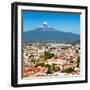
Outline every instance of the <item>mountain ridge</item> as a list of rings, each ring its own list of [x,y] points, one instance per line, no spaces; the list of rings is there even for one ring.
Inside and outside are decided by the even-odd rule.
[[[49,27],[45,28],[46,27],[42,28],[36,28],[30,31],[24,32],[23,33],[23,41],[30,41],[34,40],[39,41],[40,40],[45,41],[43,40],[48,41],[49,40],[53,41],[57,40],[56,41],[64,40],[65,41],[71,41],[71,40],[75,41],[73,40],[78,41],[80,40],[80,35],[79,34],[75,34],[71,32],[65,32],[57,30],[53,28],[47,28]]]

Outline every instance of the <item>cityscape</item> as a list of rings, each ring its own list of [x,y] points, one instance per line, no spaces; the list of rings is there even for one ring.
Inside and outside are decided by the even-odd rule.
[[[42,43],[38,42],[36,43],[23,43],[23,77],[36,77],[57,76],[76,76],[80,75],[80,47],[79,43],[73,44],[74,45],[70,44],[53,43]]]
[[[60,13],[54,12],[41,12],[37,11],[33,12],[27,11],[23,11],[23,24],[22,43],[22,77],[23,79],[32,78],[36,78],[55,77],[66,77],[73,76],[71,77],[80,76],[81,73],[80,68],[80,29],[80,14],[69,13],[65,13],[61,12]]]

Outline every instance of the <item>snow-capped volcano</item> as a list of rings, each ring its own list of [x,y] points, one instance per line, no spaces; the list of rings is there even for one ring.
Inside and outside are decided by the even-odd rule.
[[[41,25],[40,27],[39,25],[39,27],[32,30],[30,31],[57,31],[57,30],[53,28],[48,25],[47,21],[44,21]]]
[[[45,20],[45,22],[43,22],[41,27],[37,28],[34,29],[26,32],[23,32],[23,41],[34,41],[32,40],[36,41],[34,40],[39,41],[39,40],[44,41],[45,40],[46,41],[51,40],[54,41],[52,40],[57,41],[63,40],[68,41],[74,40],[72,41],[79,41],[80,39],[80,35],[79,34],[75,34],[70,32],[65,32],[55,29],[51,27],[50,28],[48,24]]]
[[[40,27],[41,28],[48,28],[48,24],[47,21],[44,21]]]

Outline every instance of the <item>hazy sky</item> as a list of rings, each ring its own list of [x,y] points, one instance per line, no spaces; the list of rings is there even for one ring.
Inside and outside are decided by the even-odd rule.
[[[32,30],[36,28],[41,26],[43,23],[44,22],[46,21],[48,24],[48,26],[56,29],[62,31],[66,32],[70,32],[78,34],[80,34],[80,14],[74,14],[68,13],[64,13],[58,12],[60,13],[52,12],[46,12],[32,11],[24,11],[22,12],[23,18],[23,27],[24,31],[23,29],[24,33],[26,31]]]

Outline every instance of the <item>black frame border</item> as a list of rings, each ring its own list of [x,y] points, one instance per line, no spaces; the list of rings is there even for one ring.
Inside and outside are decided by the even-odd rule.
[[[66,5],[61,5],[51,4],[35,3],[29,3],[19,2],[15,2],[11,4],[11,86],[16,87],[21,87],[32,86],[36,86],[49,85],[53,85],[64,84],[68,84],[83,83],[87,83],[88,81],[88,7],[86,6],[82,6]],[[28,6],[37,6],[41,7],[39,6],[43,7],[41,6],[45,7],[49,7],[62,8],[67,8],[80,9],[84,9],[85,11],[85,61],[86,59],[85,66],[85,80],[70,81],[56,82],[39,83],[25,84],[18,84],[18,74],[17,76],[18,72],[18,49],[17,51],[18,47],[18,7],[19,5]]]

